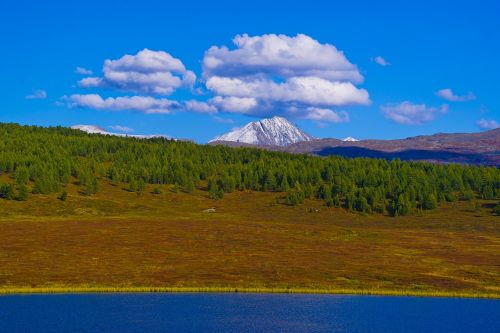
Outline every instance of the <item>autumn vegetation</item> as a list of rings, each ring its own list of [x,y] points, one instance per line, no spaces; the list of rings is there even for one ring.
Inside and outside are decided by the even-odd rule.
[[[349,211],[386,214],[394,216],[409,215],[424,210],[432,210],[444,202],[486,200],[498,200],[500,196],[500,172],[499,168],[406,162],[364,158],[350,159],[335,157],[318,158],[306,155],[272,152],[249,148],[235,148],[199,145],[189,142],[168,140],[163,138],[143,139],[97,135],[61,127],[47,128],[3,123],[0,127],[0,172],[11,175],[12,181],[0,184],[0,197],[9,200],[28,200],[31,195],[61,193],[60,199],[65,200],[64,189],[69,182],[77,182],[83,195],[95,195],[99,190],[99,180],[105,180],[115,184],[126,184],[126,190],[141,194],[147,184],[170,184],[181,190],[191,193],[196,188],[205,189],[210,199],[222,199],[226,193],[244,190],[284,193],[277,203],[289,205],[299,205],[306,199],[319,199],[327,206],[342,207]]]
[[[500,297],[500,286],[499,170],[494,168],[365,159],[325,158],[264,151],[256,149],[206,146],[157,138],[148,140],[87,134],[66,128],[45,128],[3,124],[0,129],[0,293],[47,292],[80,292],[215,291],[347,293],[369,294]]]

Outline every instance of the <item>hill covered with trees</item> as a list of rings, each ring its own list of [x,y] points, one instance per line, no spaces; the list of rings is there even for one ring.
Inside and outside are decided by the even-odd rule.
[[[82,195],[91,195],[99,191],[99,183],[103,181],[124,185],[127,190],[140,193],[144,190],[146,184],[172,184],[188,193],[197,188],[205,190],[210,198],[219,199],[226,193],[240,190],[279,192],[278,204],[300,205],[306,198],[316,198],[324,201],[325,205],[341,207],[351,210],[368,213],[372,212],[395,215],[407,215],[419,210],[435,209],[440,203],[446,201],[487,199],[497,201],[500,197],[500,172],[499,168],[407,162],[362,158],[321,157],[265,151],[260,149],[202,145],[189,142],[168,140],[164,138],[141,139],[90,134],[62,127],[46,128],[13,124],[0,124],[0,172],[4,174],[0,187],[0,197],[4,199],[29,200],[31,195],[58,193],[61,200],[65,200],[65,185],[73,181],[81,186]]]

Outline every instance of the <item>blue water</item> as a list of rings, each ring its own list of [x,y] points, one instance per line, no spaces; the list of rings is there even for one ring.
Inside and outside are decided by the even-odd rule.
[[[315,295],[245,294],[74,294],[70,295],[34,295],[0,296],[0,332],[157,332],[353,332],[500,332],[500,300],[437,298]]]

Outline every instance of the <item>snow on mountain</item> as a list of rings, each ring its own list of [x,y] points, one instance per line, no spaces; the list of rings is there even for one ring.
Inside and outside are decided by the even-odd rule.
[[[137,138],[141,138],[145,139],[149,138],[162,137],[169,139],[173,139],[171,137],[164,135],[134,135],[118,133],[110,132],[101,127],[93,125],[75,125],[70,127],[72,128],[72,129],[84,131],[84,132],[92,134],[97,134],[115,136],[132,137]]]
[[[315,138],[299,129],[283,117],[276,116],[272,118],[248,123],[247,125],[215,138],[209,142],[224,141],[238,142],[257,145],[280,146],[287,146],[293,143],[304,141],[311,141]]]
[[[80,130],[88,133],[95,134],[112,135],[112,133],[108,132],[104,129],[101,127],[93,125],[75,125],[70,127],[73,129]]]
[[[347,137],[343,139],[342,140],[342,141],[347,142],[355,142],[359,141],[359,140],[349,136],[350,137]]]

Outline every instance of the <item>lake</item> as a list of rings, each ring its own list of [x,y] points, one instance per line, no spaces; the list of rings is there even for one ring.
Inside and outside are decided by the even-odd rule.
[[[270,294],[147,294],[80,294],[0,296],[0,332],[204,332],[394,332],[500,332],[500,300],[447,298],[326,295]]]

